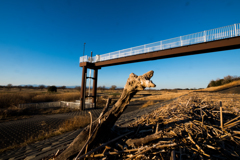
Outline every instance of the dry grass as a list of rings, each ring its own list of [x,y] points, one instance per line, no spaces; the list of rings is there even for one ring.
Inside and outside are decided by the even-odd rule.
[[[0,153],[5,151],[11,149],[22,147],[27,145],[28,144],[38,141],[42,140],[55,136],[62,134],[66,132],[81,128],[82,128],[90,124],[90,120],[89,116],[77,116],[75,117],[67,120],[62,123],[57,129],[48,131],[49,132],[44,132],[35,137],[31,137],[24,142],[19,144],[14,144],[10,146],[3,149],[0,149]]]
[[[189,93],[193,91],[186,90],[182,90],[180,91],[174,91],[176,92],[168,91],[155,91],[155,94],[154,94],[147,96],[134,99],[133,100],[133,101],[138,100],[138,101],[140,100],[151,101],[155,100],[162,101],[170,100],[178,97]]]
[[[35,102],[43,102],[58,101],[72,101],[80,98],[80,93],[78,92],[71,92],[73,93],[68,93],[52,94],[48,94],[50,93],[45,94],[41,94],[34,97],[33,97],[32,101]]]
[[[67,131],[76,130],[74,129],[82,128],[86,126],[90,123],[90,117],[88,116],[77,116],[73,118],[65,121],[58,129],[58,130],[55,131],[55,133],[63,133]]]
[[[240,85],[240,80],[236,81],[234,81],[230,83],[220,86],[212,87],[207,88],[198,90],[199,91],[210,91],[210,92],[223,90],[226,89],[233,87],[238,86]]]
[[[12,88],[9,90],[5,88],[0,88],[0,93],[19,93],[17,92],[24,93],[46,93],[48,92],[47,88],[43,89],[31,88],[22,88],[20,92],[19,88]],[[68,88],[64,89],[57,89],[57,93],[62,93],[75,92],[79,92],[78,90],[71,88]]]
[[[28,92],[16,92],[14,93],[0,93],[0,100],[1,108],[6,108],[14,106],[15,106],[19,105],[17,104],[30,103],[48,102],[61,101],[72,101],[80,98],[80,93],[78,92],[62,93],[58,94],[48,93],[34,92],[36,93]]]
[[[151,106],[155,104],[158,104],[153,102],[155,101],[148,101],[142,105],[143,106],[139,108],[147,108],[145,107]]]

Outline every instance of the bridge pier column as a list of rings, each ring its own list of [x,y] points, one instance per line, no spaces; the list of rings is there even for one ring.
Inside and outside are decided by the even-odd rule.
[[[94,70],[93,84],[92,97],[93,95],[92,100],[92,102],[94,106],[94,108],[96,108],[96,104],[97,90],[97,84],[98,70],[96,67]]]
[[[87,67],[85,66],[81,67],[83,68],[82,71],[82,78],[81,89],[80,104],[80,110],[85,110],[85,90],[86,86],[85,88],[86,84],[86,77]]]

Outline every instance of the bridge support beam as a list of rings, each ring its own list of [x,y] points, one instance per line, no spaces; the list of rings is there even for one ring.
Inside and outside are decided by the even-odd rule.
[[[86,84],[86,76],[87,68],[88,67],[84,66],[82,68],[82,79],[81,88],[80,103],[80,110],[84,110],[85,108],[85,90],[86,86],[85,88]]]

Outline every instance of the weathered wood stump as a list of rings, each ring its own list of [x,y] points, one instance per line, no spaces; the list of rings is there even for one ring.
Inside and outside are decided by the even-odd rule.
[[[94,146],[98,145],[98,144],[103,142],[108,138],[112,128],[117,120],[125,110],[131,99],[137,92],[143,90],[147,87],[155,87],[156,85],[150,80],[153,75],[154,71],[150,71],[140,76],[138,76],[133,73],[131,73],[128,79],[124,88],[121,96],[117,102],[114,105],[111,110],[110,110],[104,114],[100,115],[100,117],[93,122],[91,127],[93,132],[92,131],[92,136],[89,140],[89,137],[90,125],[89,125],[83,129],[81,133],[76,137],[66,150],[61,153],[56,159],[57,160],[64,160],[68,158],[70,159],[75,158],[79,151],[84,147],[85,147],[86,142],[88,141],[88,149],[90,150]]]

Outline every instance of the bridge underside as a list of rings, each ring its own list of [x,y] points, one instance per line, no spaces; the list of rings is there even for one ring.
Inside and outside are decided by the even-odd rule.
[[[97,103],[96,102],[96,98],[97,78],[97,70],[101,68],[102,67],[125,64],[130,63],[140,62],[154,60],[168,58],[184,56],[191,55],[206,53],[211,52],[222,51],[227,50],[236,49],[240,48],[240,36],[236,37],[225,39],[196,44],[187,46],[185,46],[157,51],[146,53],[135,55],[120,58],[103,61],[98,62],[94,63],[84,62],[80,63],[80,67],[83,67],[82,82],[82,86],[85,86],[86,82],[86,70],[87,68],[94,69],[94,70],[96,74],[94,74],[93,89],[93,102]],[[85,87],[81,87],[81,105],[84,105],[84,99]],[[82,109],[84,109],[84,106],[81,106]]]

